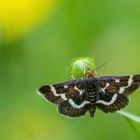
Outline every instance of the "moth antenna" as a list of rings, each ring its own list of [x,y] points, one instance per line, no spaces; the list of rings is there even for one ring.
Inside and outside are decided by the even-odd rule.
[[[101,68],[105,66],[106,64],[107,66],[107,62],[103,64],[100,66],[98,66],[94,69],[96,70]]]

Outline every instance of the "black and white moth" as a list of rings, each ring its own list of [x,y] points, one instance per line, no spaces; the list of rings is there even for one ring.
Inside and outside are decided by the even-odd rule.
[[[76,80],[72,80],[67,82],[62,83],[53,85],[48,85],[42,86],[38,89],[39,93],[49,101],[54,104],[58,105],[58,112],[62,114],[71,117],[77,117],[85,115],[87,111],[89,112],[91,117],[93,117],[95,112],[96,108],[98,108],[107,113],[110,112],[114,112],[123,108],[128,105],[129,101],[128,99],[128,95],[129,95],[137,89],[140,85],[140,75],[133,75],[129,76],[108,76],[96,78],[95,77],[91,78],[84,78]]]

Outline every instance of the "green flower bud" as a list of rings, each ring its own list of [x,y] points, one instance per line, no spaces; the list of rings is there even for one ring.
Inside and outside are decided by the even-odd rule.
[[[94,73],[94,74],[96,73],[95,70],[96,67],[94,59],[93,59],[89,57],[81,57],[73,59],[69,68],[69,73],[71,76],[72,77],[75,79],[86,77],[90,77],[92,76],[88,76],[88,72]]]

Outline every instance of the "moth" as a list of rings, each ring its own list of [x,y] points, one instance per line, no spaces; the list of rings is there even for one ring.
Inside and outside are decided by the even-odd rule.
[[[127,106],[129,102],[128,96],[132,93],[137,89],[139,88],[140,84],[140,75],[133,75],[129,76],[107,76],[96,78],[97,77],[79,79],[57,84],[41,86],[38,90],[38,92],[50,102],[55,104],[58,105],[58,109],[59,113],[70,117],[78,117],[82,116],[86,114],[86,112],[89,112],[90,116],[90,117],[94,117],[94,114],[97,108],[105,112],[106,113],[110,112],[114,112],[123,108]]]

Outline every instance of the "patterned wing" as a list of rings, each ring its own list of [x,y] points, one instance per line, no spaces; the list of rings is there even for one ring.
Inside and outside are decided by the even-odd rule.
[[[113,94],[114,93],[129,95],[130,94],[137,89],[140,85],[140,75],[132,75],[130,76],[109,76],[101,77],[97,80],[99,80],[99,84],[101,88],[101,89],[104,93],[106,91]]]
[[[136,90],[140,85],[140,75],[132,75],[130,76],[125,76],[119,77],[117,76],[113,77],[115,76],[100,77],[98,80],[99,86],[101,91],[100,94],[100,99],[95,103],[97,103],[97,107],[104,111],[105,112],[113,112],[120,109],[125,107],[126,106],[127,106],[129,101],[127,96]]]
[[[61,114],[66,115],[72,117],[76,117],[84,115],[87,112],[86,105],[90,103],[82,98],[82,94],[84,93],[84,85],[85,79],[80,79],[78,80],[74,80],[63,83],[52,85],[48,85],[40,87],[38,91],[43,95],[43,97],[52,103],[54,103],[58,105],[58,110]]]
[[[64,101],[63,103],[59,104],[58,109],[59,113],[60,113],[67,116],[72,117],[77,117],[85,115],[86,111],[87,113],[87,108],[88,104],[87,106],[86,102],[82,102],[84,103],[80,105],[78,105],[74,102],[75,101],[71,99],[71,103],[69,100]]]

